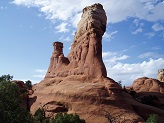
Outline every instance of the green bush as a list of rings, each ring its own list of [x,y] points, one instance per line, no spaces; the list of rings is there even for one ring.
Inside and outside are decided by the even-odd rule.
[[[156,114],[151,114],[145,123],[158,123],[158,115]]]
[[[85,123],[85,122],[82,118],[81,120],[77,114],[73,114],[61,113],[62,112],[56,114],[55,118],[50,119],[46,118],[44,109],[43,108],[39,108],[35,113],[33,117],[33,123]]]
[[[35,113],[33,117],[33,122],[36,123],[45,123],[50,121],[46,121],[49,119],[46,119],[45,114],[45,112],[43,108],[39,108]]]
[[[17,85],[12,83],[11,81],[13,77],[8,74],[9,75],[4,75],[0,77],[0,123],[85,123],[85,121],[79,118],[79,116],[75,114],[76,115],[64,113],[58,113],[55,118],[50,119],[46,118],[44,109],[43,108],[39,108],[35,113],[33,117],[26,109],[20,107],[20,105],[22,101],[22,94],[25,93],[23,89],[22,91]],[[30,84],[30,82],[26,82],[29,84]]]
[[[50,120],[50,123],[85,123],[85,122],[82,118],[81,120],[77,114],[72,114],[62,113],[58,113],[55,118],[54,120],[54,118]]]
[[[31,121],[31,116],[29,112],[23,108],[20,107],[20,106],[22,99],[20,91],[20,88],[15,84],[13,84],[10,80],[13,78],[9,76],[11,75],[4,75],[0,77],[0,123],[30,123]]]
[[[25,81],[25,85],[27,85],[31,90],[32,86],[32,82],[30,80],[26,80],[28,81]]]

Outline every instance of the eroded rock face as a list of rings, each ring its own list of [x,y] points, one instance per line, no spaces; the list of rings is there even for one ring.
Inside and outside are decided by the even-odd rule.
[[[139,78],[134,81],[132,86],[134,90],[134,91],[139,92],[155,92],[159,93],[164,94],[164,83],[159,81],[159,80],[151,78],[143,77],[141,78]]]
[[[162,82],[164,82],[164,69],[160,69],[159,71],[158,69],[158,74],[157,79]]]
[[[68,54],[68,58],[64,57],[62,47],[63,49],[63,44],[59,42],[54,42],[54,51],[52,56],[51,59],[49,68],[45,78],[61,77],[65,77],[71,75],[85,75],[89,77],[98,77],[96,78],[106,77],[107,75],[105,66],[102,60],[102,37],[106,29],[106,24],[107,18],[104,10],[102,5],[100,4],[94,4],[94,5],[84,8],[83,11],[82,17],[78,25],[76,34],[75,35],[74,40],[72,44],[70,53]]]
[[[45,77],[43,81],[33,86],[34,93],[30,97],[29,102],[31,106],[30,110],[33,114],[39,108],[44,108],[47,117],[51,117],[55,116],[55,114],[59,112],[76,113],[88,123],[108,123],[112,120],[117,123],[142,123],[145,121],[135,111],[140,106],[138,102],[134,100],[131,96],[123,92],[121,86],[112,79],[107,77],[106,69],[102,60],[102,37],[105,31],[106,27],[106,21],[107,19],[102,5],[98,4],[94,4],[94,5],[84,8],[82,18],[78,24],[78,28],[73,41],[70,52],[67,57],[64,56],[63,51],[63,44],[60,42],[53,42],[54,49],[49,68]],[[149,116],[148,112],[145,116],[145,120]],[[161,111],[161,117],[163,112]],[[133,107],[137,107],[136,109]]]
[[[49,68],[45,77],[46,78],[52,78],[56,76],[67,76],[63,74],[65,73],[64,72],[60,74],[61,70],[63,70],[63,68],[65,68],[69,63],[69,61],[67,57],[64,57],[63,50],[63,43],[59,42],[55,42],[53,43],[54,49],[50,62]],[[69,74],[67,73],[66,73],[67,75]]]

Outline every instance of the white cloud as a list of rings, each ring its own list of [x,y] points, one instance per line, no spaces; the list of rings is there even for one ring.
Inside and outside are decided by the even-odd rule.
[[[164,30],[164,26],[158,23],[157,23],[153,25],[152,28],[154,31],[160,31]]]
[[[37,69],[35,70],[36,74],[32,76],[34,77],[42,79],[44,78],[47,71],[48,70],[39,69]]]
[[[137,28],[139,26],[140,20],[139,19],[135,19],[133,22]]]
[[[164,7],[164,2],[159,2],[158,4],[154,5],[150,11],[147,11],[150,13],[147,13],[146,18],[145,16],[146,20],[152,21],[163,20],[164,20],[164,13],[163,15]],[[158,1],[160,0],[156,0]]]
[[[33,77],[39,78],[43,78],[42,79],[46,76],[44,75],[33,75]]]
[[[59,20],[63,22],[67,22],[71,24],[72,26],[76,26],[79,21],[81,15],[82,9],[86,6],[92,5],[92,4],[96,3],[100,3],[103,5],[106,12],[108,18],[108,22],[113,23],[122,22],[120,21],[126,20],[131,17],[135,18],[142,19],[149,21],[153,21],[164,20],[164,13],[163,15],[164,7],[164,2],[160,2],[159,0],[146,0],[148,1],[142,0],[93,0],[88,1],[74,0],[70,1],[64,0],[17,0],[13,0],[12,4],[13,3],[17,5],[23,5],[29,7],[36,7],[47,16],[45,17],[53,21]]]
[[[48,71],[46,70],[40,69],[36,69],[35,72],[42,73],[46,73]]]
[[[61,36],[59,39],[59,41],[64,42],[62,41],[67,42],[68,42],[72,41],[70,37]]]
[[[68,23],[62,22],[61,24],[55,27],[56,30],[57,28],[58,32],[65,32],[63,33],[68,32],[69,32],[69,31],[68,27],[67,29]]]
[[[143,32],[143,28],[142,28],[144,25],[145,24],[138,19],[134,19],[133,24],[135,26],[132,26],[132,29],[131,33],[133,34],[137,34]]]
[[[102,52],[102,57],[105,58],[109,57],[110,56],[116,55],[118,53],[110,52]]]
[[[138,29],[131,33],[133,34],[137,34],[142,32],[144,30],[142,28],[138,28]]]
[[[66,37],[63,41],[70,42],[71,40],[71,38],[70,37]]]
[[[124,60],[130,57],[126,55],[122,55],[116,52],[102,52],[102,56],[104,61],[108,63],[114,64],[118,62],[119,61]]]
[[[131,63],[126,63],[126,59],[127,59],[130,57],[124,54],[125,55],[123,55],[117,52],[102,52],[103,60],[105,64],[107,70],[108,76],[116,81],[120,81],[121,80],[123,85],[129,86],[132,85],[133,81],[138,78],[146,76],[152,78],[156,78],[157,73],[158,69],[164,68],[164,60],[162,56],[155,59],[153,59],[153,55],[155,55],[150,53],[149,57],[150,59],[148,61],[138,62],[140,63],[135,63],[129,64]],[[124,63],[122,62],[124,59]],[[150,58],[151,56],[152,58]]]
[[[164,57],[164,55],[163,54],[159,54],[154,52],[147,52],[145,53],[144,53],[140,55],[139,54],[139,58],[157,58]]]
[[[103,38],[105,38],[109,40],[109,41],[114,38],[114,36],[117,32],[118,34],[118,31],[114,31],[110,33],[105,32],[103,36]]]
[[[155,34],[154,32],[152,32],[144,34],[149,37],[147,38],[151,38],[156,35]]]
[[[114,64],[119,61],[124,60],[130,57],[126,55],[121,55],[123,56],[114,56],[104,61]]]
[[[124,86],[125,85],[132,85],[133,81],[137,78],[145,76],[152,78],[157,78],[157,73],[158,69],[164,68],[164,59],[162,58],[158,58],[160,59],[151,59],[148,61],[144,61],[140,63],[128,64],[124,64],[119,62],[113,65],[112,66],[109,62],[105,62],[106,67],[107,69],[108,77],[112,78],[116,81],[120,81],[121,80]]]

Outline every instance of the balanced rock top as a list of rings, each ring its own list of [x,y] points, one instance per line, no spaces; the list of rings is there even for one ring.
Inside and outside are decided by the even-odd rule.
[[[162,82],[164,82],[164,69],[160,69],[159,71],[158,69],[158,74],[157,79]]]
[[[107,74],[105,66],[102,60],[102,37],[106,29],[106,24],[107,18],[104,10],[101,4],[95,4],[93,5],[88,7],[84,7],[82,17],[77,27],[77,31],[75,35],[74,40],[71,46],[71,50],[69,54],[68,53],[68,58],[64,56],[62,48],[63,48],[63,44],[60,42],[55,42],[53,43],[54,47],[54,51],[52,55],[49,68],[45,77],[46,78],[61,77],[65,77],[71,75],[83,75],[87,76],[91,78],[98,78],[107,77]]]

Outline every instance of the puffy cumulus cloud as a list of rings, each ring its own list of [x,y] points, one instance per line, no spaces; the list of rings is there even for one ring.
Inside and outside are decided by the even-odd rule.
[[[162,58],[158,58],[160,59],[149,59],[149,61],[144,61],[140,63],[128,64],[124,64],[120,62],[117,63],[113,65],[109,62],[107,63],[106,61],[105,64],[107,69],[108,77],[112,78],[116,81],[120,81],[120,80],[122,81],[122,85],[124,85],[128,86],[132,85],[133,81],[138,78],[141,77],[142,77],[146,76],[152,78],[157,78],[157,73],[158,69],[164,68],[164,59]]]
[[[71,2],[67,0],[18,0],[14,0],[11,2],[17,5],[23,5],[29,7],[37,7],[41,12],[45,13],[47,19],[49,19],[53,21],[59,20],[64,22],[66,21],[72,25],[70,25],[76,26],[80,18],[82,10],[85,6],[87,6],[91,5],[95,3],[100,3],[103,5],[106,12],[108,18],[108,22],[113,23],[121,22],[122,21],[127,19],[131,17],[142,19],[150,21],[164,20],[164,13],[163,15],[164,7],[164,2],[160,2],[161,0],[112,0],[91,0],[87,1],[81,0],[72,0]]]

